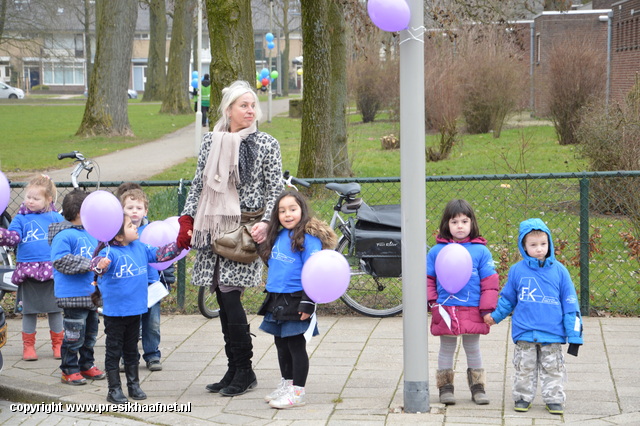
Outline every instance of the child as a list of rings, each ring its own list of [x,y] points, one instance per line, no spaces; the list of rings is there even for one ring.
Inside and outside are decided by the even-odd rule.
[[[8,229],[0,228],[0,245],[17,247],[16,268],[12,276],[12,282],[19,286],[17,296],[23,303],[22,333],[23,345],[23,360],[34,361],[38,359],[35,348],[37,317],[38,313],[47,313],[54,359],[61,359],[61,347],[64,335],[63,328],[62,309],[58,307],[54,293],[53,268],[51,262],[51,250],[47,239],[49,224],[64,221],[63,217],[56,211],[54,200],[57,188],[47,175],[38,175],[30,180],[27,186],[25,199]]]
[[[100,380],[105,378],[105,374],[94,365],[94,346],[98,335],[99,318],[97,310],[91,299],[94,288],[92,284],[94,274],[91,271],[90,265],[92,254],[97,245],[97,240],[83,228],[80,213],[81,206],[88,193],[79,189],[75,189],[64,197],[62,205],[65,221],[51,224],[49,228],[49,242],[51,246],[51,259],[54,269],[55,294],[58,306],[64,309],[64,338],[61,349],[62,361],[60,367],[62,371],[62,382],[72,385],[85,385],[87,379]]]
[[[473,209],[467,201],[460,199],[453,199],[447,205],[443,213],[435,246],[429,250],[427,258],[427,288],[428,306],[432,313],[431,333],[435,336],[440,336],[440,348],[438,357],[437,384],[440,402],[449,405],[455,404],[453,359],[457,344],[457,336],[462,336],[462,343],[467,359],[467,379],[473,401],[480,406],[490,403],[485,392],[485,376],[479,342],[480,334],[488,334],[490,327],[483,322],[483,315],[494,311],[497,301],[499,280],[490,251],[486,248],[486,240],[481,237]],[[437,256],[447,244],[460,244],[469,251],[472,261],[472,274],[467,284],[457,294],[450,294],[441,284],[436,274],[435,263]]]
[[[282,379],[278,388],[264,398],[271,407],[280,409],[305,405],[305,385],[309,368],[309,361],[306,349],[305,331],[312,327],[313,336],[318,334],[317,325],[310,318],[315,311],[315,305],[304,292],[301,281],[301,273],[304,263],[316,252],[322,249],[333,249],[338,241],[335,233],[325,223],[310,217],[308,205],[302,195],[293,191],[284,191],[277,200],[270,218],[266,240],[260,247],[260,255],[269,268],[269,272],[266,287],[267,295],[263,304],[258,313],[265,316],[260,329],[274,336]]]
[[[162,371],[161,354],[159,347],[161,337],[160,330],[160,324],[161,306],[159,301],[143,314],[141,320],[141,336],[143,351],[143,358],[146,363],[147,368],[151,371]],[[137,227],[140,235],[148,223],[147,217],[149,201],[140,186],[134,183],[122,183],[116,193],[120,199],[123,207],[124,213],[131,218],[133,222]],[[152,267],[148,268],[148,285],[160,280],[165,284],[175,281],[173,274],[173,266],[169,266],[170,271],[165,270],[160,273]],[[128,187],[129,189],[120,192],[120,190]]]
[[[180,252],[174,242],[160,248],[152,247],[139,242],[137,228],[129,216],[124,215],[123,225],[117,234],[106,247],[102,243],[97,247],[98,255],[92,259],[92,269],[101,276],[95,296],[102,295],[106,339],[105,366],[108,383],[107,402],[122,404],[129,402],[122,392],[118,365],[121,355],[124,360],[124,367],[129,396],[136,400],[146,399],[146,395],[139,386],[139,375],[138,368],[139,356],[137,346],[141,315],[147,312],[148,291],[147,275],[148,263],[167,261],[177,257]]]
[[[563,383],[565,376],[564,360],[560,345],[569,342],[569,353],[577,357],[579,346],[583,344],[582,333],[582,322],[576,292],[566,267],[556,260],[550,230],[541,219],[527,219],[520,224],[518,246],[523,259],[511,267],[506,285],[501,292],[497,309],[491,314],[485,316],[485,321],[489,326],[500,322],[513,312],[512,321],[512,338],[515,344],[514,361],[515,372],[512,391],[515,403],[514,410],[520,412],[527,412],[535,396],[538,376],[541,382],[542,395],[548,411],[553,414],[563,414],[565,398]]]

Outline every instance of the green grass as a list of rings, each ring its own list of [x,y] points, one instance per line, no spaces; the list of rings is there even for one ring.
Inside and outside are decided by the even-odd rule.
[[[132,100],[129,104],[129,120],[135,137],[111,138],[102,137],[84,138],[74,136],[81,122],[84,111],[84,104],[76,101],[59,101],[45,104],[39,103],[24,103],[12,105],[0,104],[0,115],[3,129],[0,141],[0,167],[5,172],[17,172],[39,170],[64,166],[58,163],[57,154],[74,150],[80,151],[88,157],[94,157],[150,141],[188,125],[194,118],[190,115],[176,116],[159,114],[160,105],[143,103]]]

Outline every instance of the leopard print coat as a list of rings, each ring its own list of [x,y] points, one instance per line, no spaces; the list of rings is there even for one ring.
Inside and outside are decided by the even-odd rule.
[[[258,131],[246,137],[253,139],[257,146],[256,158],[252,170],[252,178],[248,184],[237,183],[241,210],[251,212],[265,208],[265,213],[262,220],[268,220],[274,205],[275,201],[284,188],[282,176],[282,163],[279,143],[275,138],[263,132]],[[216,254],[212,251],[210,242],[205,248],[197,248],[197,253],[192,273],[192,284],[198,286],[210,286],[213,282],[216,263],[219,262],[219,284],[228,286],[243,287],[250,287],[260,285],[261,281],[263,263],[259,258],[253,262],[248,264],[232,261]],[[195,216],[203,186],[203,172],[209,153],[211,145],[211,133],[206,133],[203,138],[195,174],[181,215]]]

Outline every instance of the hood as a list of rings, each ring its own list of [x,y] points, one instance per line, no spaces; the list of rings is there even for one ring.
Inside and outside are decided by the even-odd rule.
[[[528,233],[534,230],[542,231],[547,234],[549,243],[549,248],[546,258],[545,265],[549,265],[555,262],[554,246],[550,231],[546,224],[539,218],[527,219],[521,223],[519,228],[518,247],[525,262],[531,267],[538,267],[544,265],[540,265],[537,259],[530,256],[526,253],[523,244],[523,239]]]
[[[202,79],[201,85],[205,87],[206,87],[210,86],[211,82],[209,81],[211,80],[205,79],[203,81]]]
[[[337,244],[337,237],[334,231],[324,222],[314,217],[312,217],[306,225],[305,228],[305,232],[320,239],[322,243],[322,248],[332,250],[336,248]]]
[[[65,219],[64,221],[51,223],[49,226],[48,235],[48,244],[51,245],[53,238],[60,232],[66,229],[73,228],[79,229],[83,229],[83,225],[74,225]]]

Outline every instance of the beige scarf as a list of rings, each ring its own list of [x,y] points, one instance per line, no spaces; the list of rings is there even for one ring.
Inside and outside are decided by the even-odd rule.
[[[236,186],[239,179],[238,164],[239,148],[241,141],[256,131],[255,121],[251,126],[234,133],[224,131],[217,125],[212,132],[210,151],[203,172],[203,186],[194,222],[194,231],[191,244],[196,248],[204,248],[220,237],[224,233],[239,227],[241,215],[239,197]]]

